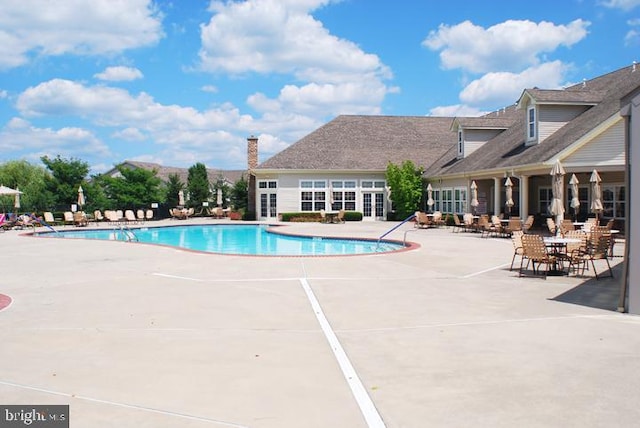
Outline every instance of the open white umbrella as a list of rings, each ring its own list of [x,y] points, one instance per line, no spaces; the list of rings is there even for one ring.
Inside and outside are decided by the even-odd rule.
[[[184,192],[183,190],[179,190],[178,195],[178,205],[181,207],[185,205],[185,201]]]
[[[23,194],[19,190],[10,188],[6,186],[2,185],[0,185],[0,195],[9,195],[14,196],[17,194]]]
[[[78,191],[78,198],[77,203],[80,209],[81,212],[82,210],[82,208],[85,204],[85,199],[84,192],[81,186],[79,186]]]
[[[591,211],[596,214],[596,218],[598,218],[600,213],[603,211],[601,183],[601,179],[596,169],[594,169],[592,173],[590,178],[590,182],[592,186],[592,196]]]
[[[513,184],[509,177],[507,177],[504,184],[505,186],[505,198],[506,200],[505,204],[507,208],[509,213],[511,212],[511,208],[514,206],[513,195]]]
[[[550,209],[550,213],[556,217],[555,221],[557,225],[561,224],[564,217],[565,208],[564,210],[563,197],[564,179],[565,171],[560,162],[557,160],[549,174],[552,176],[552,199]]]
[[[576,218],[579,211],[580,204],[579,195],[579,190],[578,186],[579,182],[575,174],[572,174],[569,184],[571,185],[571,189],[572,197],[570,204],[574,211],[574,216],[575,214]]]
[[[471,191],[471,199],[470,206],[471,204],[473,210],[473,214],[475,214],[476,209],[479,204],[478,197],[478,193],[477,189],[478,187],[475,181],[476,180],[473,180],[470,187]]]
[[[432,196],[433,192],[433,189],[431,183],[429,183],[427,187],[427,203],[429,211],[431,211],[432,207],[434,204],[435,203]]]

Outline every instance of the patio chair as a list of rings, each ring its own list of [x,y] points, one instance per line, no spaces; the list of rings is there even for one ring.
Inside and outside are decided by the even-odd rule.
[[[525,233],[528,233],[531,228],[533,227],[535,219],[533,215],[529,215],[523,224],[523,228],[522,228]]]
[[[95,210],[94,213],[94,221],[96,222],[100,222],[105,220],[105,218],[100,210]]]
[[[569,219],[564,219],[561,224],[560,226],[560,230],[563,235],[570,231],[571,231],[575,230],[575,226],[573,225],[573,221]]]
[[[139,208],[136,212],[136,217],[138,221],[138,222],[143,223],[145,220],[145,215],[144,210],[140,209]]]
[[[614,277],[612,269],[608,259],[609,257],[609,251],[611,243],[611,234],[596,234],[595,237],[591,239],[591,244],[587,246],[587,252],[583,255],[584,261],[583,270],[582,272],[584,275],[585,265],[590,261],[597,281],[604,276],[598,274],[595,263],[596,260],[605,260],[609,273],[610,274],[604,277]]]
[[[514,248],[514,252],[511,263],[510,270],[511,272],[513,269],[513,265],[517,256],[523,257],[522,237],[524,233],[521,231],[513,231],[511,237]]]
[[[579,230],[570,230],[565,233],[564,237],[567,238],[580,240],[576,243],[570,242],[566,244],[566,253],[565,257],[569,264],[569,272],[573,271],[578,272],[581,265],[584,271],[586,261],[585,256],[587,252],[587,234]]]
[[[148,221],[153,219],[154,215],[154,213],[152,209],[147,209],[145,213],[145,220],[147,220]]]
[[[441,226],[445,225],[445,221],[444,221],[442,212],[440,211],[434,211],[433,215],[431,219],[432,225],[437,226]]]
[[[76,211],[78,212],[73,213],[73,224],[76,226],[85,226],[88,224],[87,217],[85,213],[81,211]]]
[[[548,253],[542,236],[534,234],[523,234],[521,238],[523,251],[519,274],[520,277],[524,276],[523,273],[528,267],[531,262],[534,274],[540,274],[540,266],[544,264],[546,267],[544,274],[545,280],[551,268],[552,264],[556,262],[555,256]],[[527,260],[526,266],[523,262]]]
[[[458,232],[461,230],[464,230],[465,226],[465,224],[464,223],[460,221],[460,219],[456,213],[452,214],[452,215],[454,226],[452,230],[452,231],[457,233]]]
[[[464,215],[463,213],[463,222],[464,226],[463,227],[463,231],[473,231],[476,229],[474,223],[473,214],[469,213],[465,213]]]
[[[557,227],[555,221],[551,218],[547,218],[546,221],[547,227],[551,235],[556,235],[557,231]]]
[[[432,224],[431,220],[427,214],[419,211],[416,211],[415,216],[415,222],[414,226],[417,228],[427,228],[431,226]]]
[[[337,223],[345,223],[345,211],[346,210],[342,209],[338,211],[337,219]]]
[[[517,231],[522,231],[522,225],[521,221],[519,217],[511,217],[507,225],[503,227],[503,233],[507,236],[512,236],[513,233]]]

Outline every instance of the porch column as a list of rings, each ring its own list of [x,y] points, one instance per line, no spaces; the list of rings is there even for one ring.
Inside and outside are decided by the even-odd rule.
[[[500,201],[501,187],[502,181],[500,177],[494,177],[494,207],[493,211],[495,215],[499,215],[501,207],[501,199]]]
[[[529,200],[529,185],[528,181],[530,176],[523,175],[519,177],[520,183],[520,199],[519,203],[520,207],[520,214],[521,218],[526,218],[529,214],[528,202]]]

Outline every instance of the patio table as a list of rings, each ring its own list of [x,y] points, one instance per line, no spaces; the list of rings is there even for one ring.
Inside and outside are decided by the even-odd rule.
[[[580,239],[572,238],[567,238],[556,236],[543,238],[545,245],[553,249],[551,254],[556,256],[554,259],[552,269],[549,270],[548,275],[553,276],[557,276],[568,275],[568,273],[563,270],[561,266],[559,266],[558,259],[561,258],[566,257],[566,247],[568,243],[578,243],[582,241]]]

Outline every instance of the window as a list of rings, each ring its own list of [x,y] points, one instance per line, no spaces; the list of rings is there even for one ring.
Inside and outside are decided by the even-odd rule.
[[[553,198],[552,191],[551,187],[539,187],[538,204],[539,202],[538,211],[540,213],[548,213],[548,210],[551,204],[552,198]]]
[[[336,211],[344,209],[345,210],[355,211],[356,207],[356,181],[331,181],[330,194],[331,201],[330,199],[331,210]]]
[[[263,180],[258,182],[258,188],[261,189],[276,189],[277,187],[277,181],[273,180]]]
[[[443,189],[442,192],[442,206],[441,211],[444,213],[451,213],[453,212],[454,204],[453,198],[454,194],[453,189]]]
[[[441,193],[439,189],[435,190],[434,188],[432,196],[434,201],[433,210],[436,211],[442,211],[441,205]]]
[[[536,137],[536,113],[535,106],[530,106],[527,111],[527,122],[528,126],[527,131],[527,139],[530,140],[534,140]]]
[[[377,189],[382,190],[384,189],[386,184],[385,181],[364,180],[361,183],[362,188],[365,189]]]
[[[462,129],[459,129],[458,132],[458,155],[459,157],[463,156],[463,133]]]
[[[319,181],[305,180],[300,182],[301,194],[300,192],[301,207],[301,211],[319,211],[325,209],[326,193],[326,181]]]
[[[604,185],[602,188],[603,217],[614,218],[624,218],[625,214],[625,187],[622,185]]]
[[[454,188],[454,213],[465,213],[467,210],[467,188]]]

